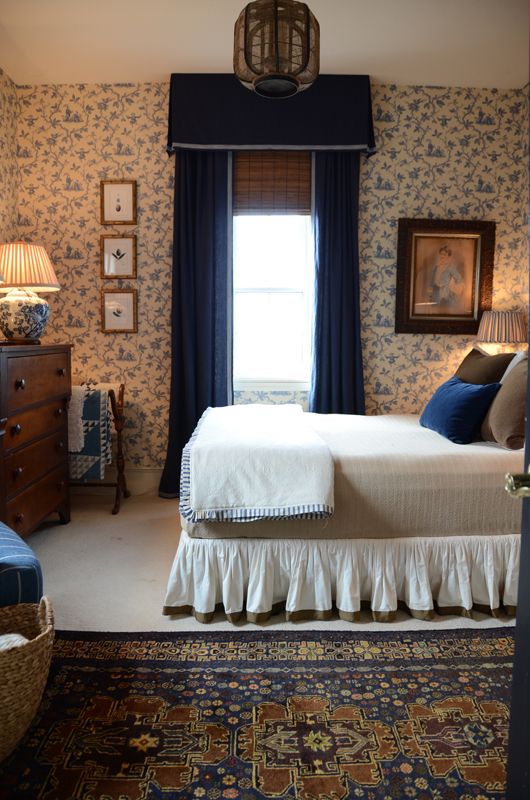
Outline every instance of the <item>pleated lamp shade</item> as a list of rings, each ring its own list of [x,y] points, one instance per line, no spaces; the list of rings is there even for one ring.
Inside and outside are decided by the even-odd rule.
[[[482,316],[477,336],[477,340],[481,342],[510,343],[517,343],[526,342],[528,337],[525,313],[518,311],[485,311]]]
[[[35,291],[50,292],[59,291],[60,287],[50,259],[44,247],[21,242],[0,245],[0,292],[8,292],[15,287],[22,287]]]
[[[44,247],[20,242],[0,245],[0,291],[6,295],[0,297],[0,329],[8,342],[20,344],[39,344],[50,315],[50,309],[46,300],[40,297],[36,292],[54,292],[60,289],[56,275],[48,255]]]

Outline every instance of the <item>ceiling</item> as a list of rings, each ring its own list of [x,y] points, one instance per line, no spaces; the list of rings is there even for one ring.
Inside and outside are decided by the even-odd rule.
[[[171,72],[231,72],[233,25],[246,0],[0,0],[0,66],[17,84],[147,82],[167,80]],[[319,21],[321,30],[321,73],[369,74],[378,83],[510,88],[520,88],[529,81],[529,5],[527,0],[309,0],[308,4]]]

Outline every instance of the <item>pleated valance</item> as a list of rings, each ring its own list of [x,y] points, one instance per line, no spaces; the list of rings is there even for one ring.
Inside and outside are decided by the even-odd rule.
[[[194,74],[180,73],[171,75],[168,140],[168,152],[180,149],[236,150],[240,149],[355,150],[371,153],[375,151],[369,77],[365,75],[321,75],[310,89],[287,99],[269,99],[261,97],[243,87],[233,74]]]

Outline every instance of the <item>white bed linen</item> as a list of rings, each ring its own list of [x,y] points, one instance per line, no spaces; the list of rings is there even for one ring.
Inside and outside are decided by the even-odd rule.
[[[335,514],[326,520],[266,522],[258,521],[243,525],[217,522],[191,524],[184,522],[184,527],[192,538],[223,538],[234,537],[326,539],[357,538],[384,538],[515,533],[520,530],[521,507],[504,490],[504,473],[523,471],[523,451],[507,450],[494,443],[478,442],[467,445],[458,445],[419,425],[418,416],[408,415],[357,416],[351,415],[324,415],[307,413],[303,415],[328,446],[334,460],[334,484]]]
[[[343,617],[354,619],[363,601],[369,602],[376,619],[390,619],[401,601],[416,615],[427,615],[435,606],[468,611],[476,604],[491,610],[516,605],[521,509],[504,491],[504,473],[523,471],[523,451],[509,451],[488,442],[459,446],[420,426],[415,416],[366,417],[306,414],[331,450],[335,467],[335,515],[328,520],[257,521],[243,525],[224,523],[195,524],[183,531],[172,568],[165,601],[165,613],[192,612],[206,621],[220,602],[228,615],[236,617],[246,608],[248,619],[265,620],[276,604],[285,603],[288,617],[306,616],[326,617],[334,603]]]
[[[301,406],[292,404],[278,405],[253,404],[211,408],[204,413],[190,442],[186,447],[182,466],[183,474],[181,498],[185,504],[184,515],[193,520],[232,520],[238,523],[249,520],[307,516],[329,516],[333,511],[333,461],[329,448],[307,420]]]

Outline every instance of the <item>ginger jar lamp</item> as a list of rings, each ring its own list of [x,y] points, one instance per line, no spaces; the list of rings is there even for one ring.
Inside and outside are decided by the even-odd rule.
[[[60,287],[53,267],[45,248],[41,246],[18,241],[18,242],[0,245],[0,275],[2,279],[0,290],[6,296],[0,299],[0,328],[8,343],[25,344],[39,344],[49,318],[50,310],[47,301],[37,295],[36,292],[52,292],[59,291]]]

